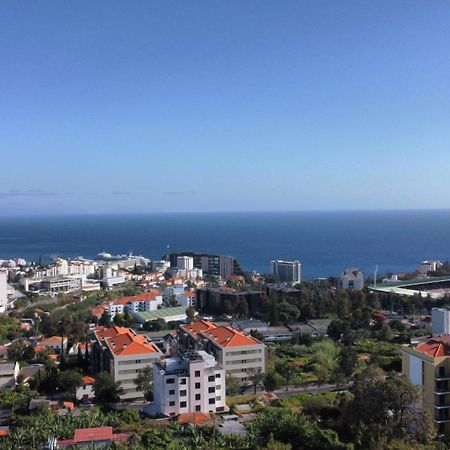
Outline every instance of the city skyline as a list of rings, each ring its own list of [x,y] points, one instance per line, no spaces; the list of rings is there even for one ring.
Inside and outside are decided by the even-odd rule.
[[[450,116],[450,62],[447,57],[450,49],[449,8],[443,1],[394,2],[265,2],[255,1],[206,4],[201,2],[161,4],[138,1],[131,7],[120,2],[32,3],[0,4],[1,61],[0,142],[3,169],[0,181],[0,215],[91,213],[136,213],[169,212],[408,209],[450,208],[443,194],[450,186],[445,173],[450,163],[448,120]]]

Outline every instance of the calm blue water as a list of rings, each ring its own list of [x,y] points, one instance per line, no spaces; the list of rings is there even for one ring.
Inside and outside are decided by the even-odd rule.
[[[51,255],[94,257],[98,252],[125,253],[130,251],[155,259],[170,251],[198,251],[232,255],[237,257],[244,269],[267,272],[271,259],[301,259],[304,278],[335,275],[347,266],[356,266],[371,274],[376,264],[380,266],[379,273],[394,271],[413,271],[420,260],[434,258],[446,260],[450,257],[450,210],[435,211],[319,212],[274,213],[200,213],[178,214],[174,213],[139,215],[101,215],[50,217],[18,217],[0,218],[0,258],[22,257],[28,260],[37,260],[41,255],[44,260]]]

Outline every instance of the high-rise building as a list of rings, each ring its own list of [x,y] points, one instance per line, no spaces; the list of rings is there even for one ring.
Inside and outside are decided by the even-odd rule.
[[[432,335],[446,334],[450,334],[450,310],[445,308],[432,308]]]
[[[194,264],[193,257],[185,256],[178,256],[177,259],[177,268],[183,270],[191,270],[194,268]]]
[[[7,272],[5,271],[0,271],[0,313],[5,312],[7,308]]]
[[[301,281],[301,264],[298,260],[294,261],[273,260],[271,263],[271,273],[277,277],[280,282],[293,282],[297,283]]]

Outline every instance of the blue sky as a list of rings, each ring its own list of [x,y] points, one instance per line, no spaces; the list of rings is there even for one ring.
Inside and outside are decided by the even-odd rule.
[[[0,214],[91,212],[117,212],[422,208],[449,208],[450,128],[450,4],[443,0],[267,1],[263,0],[191,1],[26,1],[0,2]]]

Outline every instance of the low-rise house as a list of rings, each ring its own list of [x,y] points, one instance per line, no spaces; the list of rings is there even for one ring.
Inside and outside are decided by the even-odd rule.
[[[153,369],[154,401],[153,406],[156,416],[174,416],[187,413],[199,412],[210,413],[223,412],[227,410],[226,403],[225,372],[222,366],[216,362],[213,356],[203,351],[187,351],[179,357],[173,358],[167,358],[154,364]]]
[[[44,371],[46,367],[42,364],[31,364],[21,369],[20,374],[23,380],[24,384],[28,385],[30,380],[36,376],[40,371]]]
[[[159,360],[164,354],[144,335],[139,335],[130,329],[116,326],[111,328],[97,327],[93,334],[93,342],[91,355],[92,367],[94,374],[106,371],[113,377],[116,382],[120,382],[123,392],[120,399],[143,399],[143,393],[138,391],[134,382],[139,371]]]
[[[80,402],[81,401],[87,401],[92,400],[95,396],[95,391],[94,387],[95,379],[91,377],[87,376],[85,376],[82,381],[82,385],[77,388],[76,391],[76,400]]]
[[[0,391],[10,390],[14,390],[16,386],[17,379],[19,375],[20,371],[20,367],[18,362],[4,362],[0,364]]]
[[[67,348],[67,344],[68,340],[66,337],[56,336],[51,336],[53,337],[46,338],[39,342],[39,346],[44,347],[45,347],[52,350],[58,355],[62,353],[61,349],[66,350]]]
[[[57,440],[57,448],[69,448],[90,449],[109,445],[115,442],[126,442],[129,438],[129,434],[122,433],[118,434],[113,433],[113,427],[98,427],[94,428],[76,429],[72,439]]]

